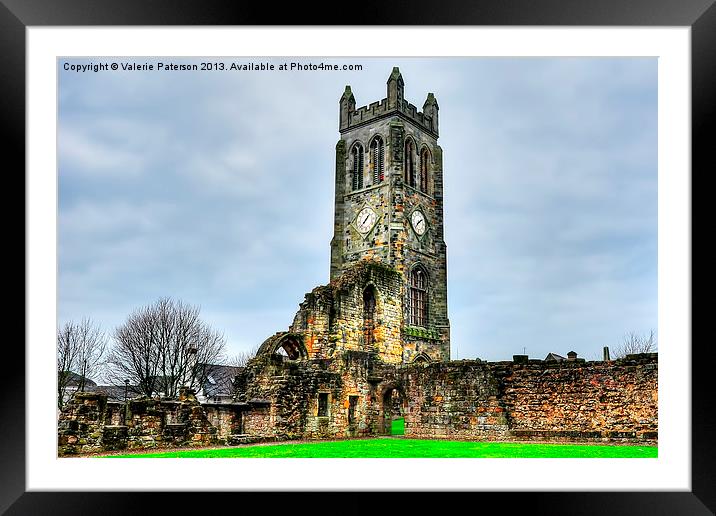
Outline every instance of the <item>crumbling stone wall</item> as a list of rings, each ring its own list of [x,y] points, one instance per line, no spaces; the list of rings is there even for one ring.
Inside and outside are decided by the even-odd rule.
[[[102,439],[107,401],[105,396],[93,393],[77,392],[66,404],[60,416],[58,423],[58,455],[94,452],[103,450]]]
[[[251,360],[237,378],[236,403],[221,405],[201,405],[192,398],[169,401],[146,399],[132,400],[125,404],[107,403],[103,394],[77,393],[60,416],[58,439],[60,456],[114,449],[141,449],[180,445],[232,444],[255,441],[334,438],[380,435],[389,431],[390,416],[403,415],[406,437],[493,440],[546,440],[655,442],[658,436],[657,354],[632,355],[620,360],[601,362],[568,361],[548,362],[537,360],[491,363],[473,360],[404,365],[389,364],[377,359],[376,353],[350,350],[336,354],[332,359],[294,360],[268,353]]]
[[[418,438],[491,439],[506,439],[508,429],[505,409],[499,397],[498,383],[488,364],[478,361],[460,361],[412,367],[405,372],[406,396],[408,400],[408,410],[405,416],[405,436]]]
[[[270,337],[261,347],[259,354],[271,352],[276,339],[288,334],[299,336],[309,359],[330,358],[343,351],[376,352],[382,361],[390,363],[402,363],[405,359],[402,330],[403,323],[402,304],[400,300],[404,296],[402,276],[393,269],[374,261],[363,260],[326,286],[318,287],[306,295],[288,332]],[[364,329],[364,293],[367,288],[373,290],[376,301],[374,328],[367,341]]]
[[[77,393],[62,412],[58,422],[58,456],[127,449],[148,449],[172,446],[202,446],[232,442],[241,431],[242,413],[249,407],[241,404],[201,405],[192,397],[178,400],[136,399],[125,403],[107,402],[106,395],[95,393]]]
[[[350,351],[335,356],[333,360],[309,360],[298,363],[265,360],[252,363],[245,370],[254,372],[250,383],[244,383],[247,395],[263,399],[270,407],[261,412],[252,410],[247,416],[262,421],[261,432],[276,439],[315,438],[379,435],[387,431],[386,417],[392,409],[387,406],[389,392],[398,390],[401,400],[401,412],[405,419],[405,435],[409,437],[496,440],[542,439],[555,440],[656,440],[658,435],[657,370],[657,354],[645,354],[609,362],[585,362],[581,360],[558,362],[529,361],[525,363],[509,362],[488,363],[477,360],[468,360],[417,365],[395,365],[376,360],[374,353]],[[328,412],[322,416],[317,413],[320,394],[328,394]],[[353,421],[348,421],[353,396]],[[254,427],[246,427],[249,435]]]
[[[603,438],[656,439],[658,434],[658,407],[657,354],[629,355],[621,360],[605,362],[564,361],[560,362],[531,361],[526,364],[502,363],[491,364],[491,369],[499,385],[499,395],[506,411],[512,437],[528,439],[599,439]]]

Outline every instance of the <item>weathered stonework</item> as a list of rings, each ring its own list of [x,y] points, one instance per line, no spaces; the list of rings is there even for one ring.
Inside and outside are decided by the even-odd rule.
[[[96,393],[76,393],[60,415],[58,426],[58,456],[129,449],[148,449],[175,446],[204,446],[214,444],[229,444],[237,435],[241,435],[242,413],[250,407],[242,404],[216,404],[200,405],[195,399],[173,400],[138,399],[120,403],[107,403],[107,395]]]
[[[657,354],[632,355],[617,361],[585,362],[579,359],[551,363],[518,355],[512,361],[491,363],[475,360],[450,361],[450,335],[447,308],[446,246],[443,237],[443,184],[442,151],[438,144],[438,106],[434,96],[429,93],[421,114],[403,98],[403,79],[396,67],[387,82],[387,98],[358,110],[349,86],[340,101],[340,139],[336,146],[334,237],[331,242],[330,282],[307,293],[288,329],[270,336],[235,379],[236,394],[232,403],[201,405],[190,392],[183,391],[178,400],[142,399],[110,404],[102,394],[77,393],[61,414],[57,433],[60,456],[108,450],[211,445],[281,440],[361,437],[389,434],[392,418],[404,417],[406,437],[493,440],[546,440],[656,442],[658,434]],[[416,150],[424,149],[429,157],[426,189],[406,185],[405,141],[412,141]],[[411,273],[417,266],[427,277],[426,317],[411,319],[408,306]],[[370,143],[378,134],[384,142],[384,179],[375,183],[373,165],[361,167],[355,145],[361,144],[368,164]],[[425,217],[426,230],[420,236],[409,219],[416,209]],[[376,219],[364,225],[356,215],[367,207]],[[353,181],[357,169],[362,180]]]
[[[372,353],[346,350],[330,360],[317,359],[294,363],[284,357],[265,357],[253,361],[240,376],[239,399],[254,397],[270,402],[269,424],[264,426],[275,439],[367,436],[389,433],[389,420],[396,415],[405,417],[405,437],[498,440],[542,439],[579,441],[598,440],[655,441],[658,435],[657,354],[643,354],[608,362],[546,362],[532,359],[525,364],[510,362],[491,363],[474,360],[398,365],[386,364]],[[327,416],[318,416],[320,393],[328,393],[329,406]],[[352,422],[348,422],[352,396],[356,397]],[[245,420],[267,416],[248,411]],[[389,394],[397,390],[399,402],[396,406]]]
[[[447,314],[447,263],[443,224],[443,183],[442,150],[438,145],[438,104],[433,94],[428,94],[422,113],[404,99],[404,81],[398,69],[394,68],[387,82],[387,97],[366,107],[356,109],[352,91],[348,86],[340,102],[340,126],[341,138],[336,147],[334,235],[331,244],[331,282],[335,281],[357,264],[365,260],[383,263],[400,274],[401,285],[393,300],[399,305],[401,320],[391,321],[399,335],[400,342],[389,346],[380,357],[387,361],[407,363],[422,353],[433,360],[449,360],[449,322]],[[427,321],[418,327],[422,332],[406,331],[410,325],[408,303],[410,274],[418,265],[425,271],[427,278]],[[420,153],[427,152],[426,186],[422,189],[406,183],[406,141],[412,142],[415,173],[419,175]],[[377,136],[384,142],[384,179],[376,181],[370,146]],[[374,211],[378,219],[369,231],[361,232],[356,224],[357,215],[366,207]],[[426,221],[426,232],[420,236],[411,225],[410,216],[416,209],[423,213]],[[363,150],[362,168],[356,166],[355,148]],[[359,188],[352,179],[358,168],[361,179]]]

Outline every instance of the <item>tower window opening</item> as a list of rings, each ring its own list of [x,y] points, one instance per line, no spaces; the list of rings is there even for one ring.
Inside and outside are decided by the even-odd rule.
[[[405,145],[405,162],[404,166],[405,176],[405,183],[411,186],[415,186],[415,173],[414,152],[414,148],[412,140],[408,139]]]
[[[429,163],[430,161],[430,156],[429,152],[427,148],[423,148],[421,152],[420,161],[420,173],[419,190],[425,193],[428,193]]]
[[[376,136],[372,141],[370,145],[370,167],[372,171],[373,184],[378,184],[384,180],[384,160],[385,146],[381,136]]]
[[[352,154],[353,167],[352,170],[352,190],[363,189],[363,183],[364,155],[363,148],[359,143],[353,147]]]
[[[427,278],[425,273],[420,267],[416,267],[411,273],[410,278],[408,306],[409,310],[409,324],[414,326],[423,327],[427,327]]]

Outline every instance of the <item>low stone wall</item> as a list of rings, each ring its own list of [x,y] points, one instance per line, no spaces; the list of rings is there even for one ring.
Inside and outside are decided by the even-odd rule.
[[[505,407],[512,435],[516,438],[562,440],[578,439],[655,440],[658,435],[658,370],[656,354],[630,355],[621,360],[602,362],[565,361],[561,362],[530,361],[526,364],[493,364],[491,368],[500,388],[500,398]]]
[[[409,368],[405,375],[407,406],[405,414],[405,435],[414,438],[438,438],[496,440],[508,438],[508,427],[505,409],[500,399],[498,383],[488,365],[475,361],[465,361],[434,364],[424,367],[417,366]]]
[[[128,449],[149,449],[176,446],[202,446],[235,442],[236,436],[242,434],[242,413],[249,407],[244,404],[200,405],[193,397],[179,401],[171,400],[141,399],[131,400],[125,403],[108,403],[105,395],[96,393],[76,393],[60,415],[58,426],[58,455],[62,456]]]
[[[533,360],[522,363],[508,362],[488,363],[473,361],[459,361],[427,366],[421,371],[407,373],[408,411],[405,418],[405,431],[407,436],[429,438],[488,439],[570,441],[655,441],[658,436],[658,403],[657,354],[641,354],[614,361],[600,362],[569,361],[549,362]]]

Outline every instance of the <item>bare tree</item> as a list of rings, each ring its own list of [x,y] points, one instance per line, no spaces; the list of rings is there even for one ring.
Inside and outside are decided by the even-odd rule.
[[[64,324],[57,332],[58,401],[58,408],[62,409],[71,383],[76,383],[76,390],[81,392],[85,390],[87,381],[90,376],[97,376],[105,354],[107,343],[107,339],[103,331],[89,319],[85,318],[81,322],[77,323],[71,321]]]
[[[114,332],[114,342],[108,362],[108,376],[114,385],[123,385],[127,379],[136,393],[150,397],[159,395],[169,398],[176,398],[182,385],[198,389],[205,374],[206,365],[222,361],[224,357],[225,338],[199,319],[199,308],[168,298],[162,298],[153,304],[136,310]]]
[[[648,336],[644,335],[640,335],[632,331],[626,334],[623,338],[622,343],[615,348],[612,354],[612,358],[615,359],[622,358],[629,354],[648,353],[656,352],[657,346],[657,341],[653,330],[651,330]]]
[[[260,347],[259,343],[252,348],[246,351],[242,351],[233,355],[226,361],[226,365],[237,367],[244,367],[247,365],[248,361],[255,357]]]

